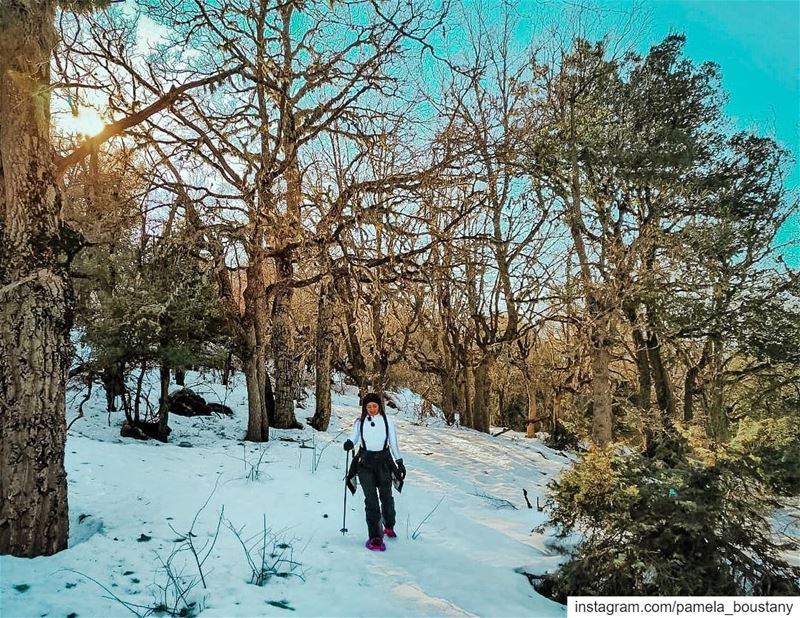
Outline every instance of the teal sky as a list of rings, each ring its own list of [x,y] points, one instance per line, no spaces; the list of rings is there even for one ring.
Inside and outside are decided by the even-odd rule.
[[[647,8],[651,13],[653,35],[660,38],[669,31],[683,32],[687,35],[686,54],[698,61],[712,60],[721,66],[724,86],[730,97],[726,110],[738,127],[756,129],[761,133],[771,134],[797,154],[800,150],[800,5],[797,0],[656,0]],[[789,182],[794,188],[800,184],[800,167],[796,161]]]

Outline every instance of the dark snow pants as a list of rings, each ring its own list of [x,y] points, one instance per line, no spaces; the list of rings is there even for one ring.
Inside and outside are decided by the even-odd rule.
[[[370,539],[382,537],[381,522],[381,515],[385,527],[394,528],[396,515],[392,491],[391,456],[388,450],[378,452],[364,451],[359,455],[360,459],[358,471],[358,476],[365,498],[366,520]]]

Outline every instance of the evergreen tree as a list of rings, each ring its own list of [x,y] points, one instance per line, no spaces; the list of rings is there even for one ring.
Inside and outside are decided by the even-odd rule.
[[[583,537],[560,569],[540,582],[540,591],[564,603],[569,595],[786,595],[800,593],[800,569],[784,561],[783,553],[799,549],[796,540],[775,540],[768,517],[777,505],[749,461],[720,454],[710,462],[700,460],[682,439],[660,444],[654,457],[609,448],[591,450],[583,460],[552,485],[555,503],[550,520],[561,538],[578,531]]]
[[[144,371],[148,367],[160,366],[162,384],[159,414],[161,439],[166,439],[167,398],[170,381],[170,370],[193,365],[212,366],[220,361],[214,358],[215,351],[227,343],[219,302],[219,294],[207,271],[193,254],[190,246],[177,239],[168,239],[153,243],[143,251],[138,247],[129,247],[114,253],[115,286],[91,296],[81,320],[84,324],[83,340],[93,352],[99,364],[106,365],[121,362],[138,366]]]

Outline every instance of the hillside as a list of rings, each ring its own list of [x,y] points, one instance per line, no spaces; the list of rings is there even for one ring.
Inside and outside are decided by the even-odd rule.
[[[228,389],[189,372],[186,384],[210,400],[227,403],[234,411],[234,417],[171,417],[171,443],[141,442],[118,437],[123,413],[106,414],[103,389],[96,389],[84,407],[86,414],[69,431],[66,462],[70,495],[70,548],[56,556],[30,559],[1,556],[2,579],[0,612],[4,616],[123,616],[146,612],[165,598],[172,605],[174,589],[161,562],[168,562],[179,583],[197,582],[185,597],[206,616],[416,616],[449,615],[514,616],[562,616],[566,609],[537,594],[519,570],[538,573],[554,566],[560,558],[532,528],[543,520],[544,513],[526,507],[523,487],[533,503],[543,498],[546,483],[570,461],[565,456],[511,431],[497,438],[466,429],[445,427],[439,419],[417,419],[418,399],[408,391],[395,395],[400,410],[387,410],[396,417],[403,455],[409,472],[405,488],[396,501],[398,539],[389,540],[385,554],[365,550],[366,532],[361,491],[347,499],[347,534],[342,534],[344,454],[341,443],[359,409],[354,391],[334,395],[332,425],[324,435],[312,431],[272,431],[270,442],[263,445],[240,442],[246,423],[245,389],[240,375]],[[250,585],[251,569],[237,534],[254,548],[250,556],[257,562],[266,521],[266,555],[274,554],[274,575],[262,586]],[[186,539],[190,529],[203,562],[204,588]],[[68,393],[68,420],[73,419],[84,393],[74,386]],[[299,420],[311,414],[297,410]],[[127,610],[111,593],[131,606]]]

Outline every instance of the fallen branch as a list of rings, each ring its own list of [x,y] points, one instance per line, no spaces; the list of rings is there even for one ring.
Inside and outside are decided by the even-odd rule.
[[[511,502],[507,500],[500,498],[495,497],[482,492],[476,492],[472,494],[485,499],[493,503],[496,509],[511,508],[515,510],[519,509]]]

